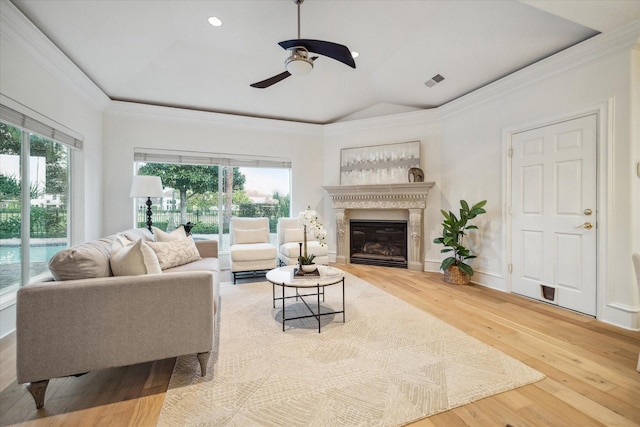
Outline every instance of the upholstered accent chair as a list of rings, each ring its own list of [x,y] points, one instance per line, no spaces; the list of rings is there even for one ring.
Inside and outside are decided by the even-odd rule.
[[[230,265],[233,276],[233,283],[235,284],[237,278],[242,277],[255,276],[263,273],[276,267],[277,251],[276,247],[270,243],[269,221],[266,217],[258,218],[232,217],[230,221]]]
[[[279,218],[277,226],[278,250],[278,260],[280,265],[293,265],[297,264],[300,253],[300,244],[304,238],[304,230],[299,224],[298,218]],[[307,231],[307,253],[315,255],[314,263],[328,265],[328,247],[321,244]]]

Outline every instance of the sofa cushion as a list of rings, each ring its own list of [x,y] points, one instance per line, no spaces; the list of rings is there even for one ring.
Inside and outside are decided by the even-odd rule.
[[[294,228],[290,229],[285,229],[284,232],[284,242],[282,243],[293,242],[302,242],[304,239],[304,229]]]
[[[152,227],[156,242],[167,242],[174,241],[182,239],[186,239],[188,237],[183,226],[177,228],[171,232],[166,232],[156,227],[152,226]]]
[[[157,274],[162,272],[157,255],[142,238],[132,242],[127,240],[119,233],[113,243],[110,258],[110,263],[112,271],[115,276],[123,276],[149,274]]]
[[[196,261],[202,259],[191,236],[183,239],[166,242],[149,242],[147,243],[155,252],[158,258],[159,263],[162,270]]]
[[[241,244],[264,243],[269,243],[269,230],[266,228],[260,228],[258,229],[233,229],[234,237],[234,244]]]
[[[59,252],[52,257],[48,264],[50,272],[56,281],[74,280],[103,277],[107,277],[112,275],[110,265],[110,258],[111,246],[116,236],[110,236],[102,239],[77,245]]]
[[[146,228],[131,228],[133,229],[126,230],[118,234],[122,235],[131,241],[135,241],[141,239],[146,242],[155,240],[150,231]]]
[[[277,251],[275,247],[268,243],[252,243],[250,244],[246,244],[232,245],[230,248],[231,262],[239,261],[252,261],[276,259],[277,255]]]
[[[217,272],[219,269],[219,263],[217,258],[202,258],[199,260],[195,261],[185,264],[167,269],[162,272],[165,273],[171,273],[191,271],[206,271]]]

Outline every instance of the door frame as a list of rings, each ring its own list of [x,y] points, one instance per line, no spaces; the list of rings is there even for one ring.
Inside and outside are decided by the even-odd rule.
[[[613,140],[614,98],[609,98],[606,102],[574,111],[570,114],[540,119],[516,125],[503,129],[502,135],[503,177],[503,222],[505,240],[504,245],[505,250],[504,257],[503,274],[506,279],[506,291],[512,294],[512,278],[511,271],[513,260],[513,251],[512,244],[513,238],[511,208],[512,204],[512,163],[510,154],[512,137],[514,134],[571,120],[594,114],[596,115],[596,214],[597,230],[596,255],[597,259],[596,272],[596,319],[601,318],[604,313],[607,290],[607,250],[608,245],[607,234],[611,231],[608,219],[608,214],[611,209],[612,179]]]

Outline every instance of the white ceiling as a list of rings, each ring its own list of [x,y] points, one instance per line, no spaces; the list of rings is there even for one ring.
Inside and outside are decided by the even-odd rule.
[[[602,32],[608,32],[640,19],[640,0],[576,1],[502,1],[306,0],[301,7],[301,37],[341,43],[360,53],[355,70],[327,57],[320,57],[309,76],[289,78],[267,89],[250,88],[250,84],[282,72],[287,54],[277,42],[297,38],[297,11],[293,0],[194,1],[182,0],[11,0],[15,5],[112,99],[244,115],[314,123],[324,123],[390,114],[439,106],[535,62]],[[423,84],[437,73],[446,79],[431,89]],[[209,25],[206,18],[213,15],[220,17],[225,24],[217,29]]]

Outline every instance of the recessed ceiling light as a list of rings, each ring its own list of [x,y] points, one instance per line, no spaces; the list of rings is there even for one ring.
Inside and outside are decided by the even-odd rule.
[[[217,17],[213,16],[208,18],[208,22],[213,26],[215,27],[219,27],[223,24],[221,19]]]
[[[355,51],[352,51],[351,54],[353,58],[357,58],[359,55],[359,53]]]

